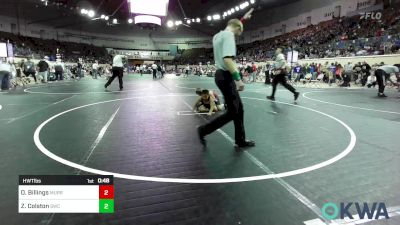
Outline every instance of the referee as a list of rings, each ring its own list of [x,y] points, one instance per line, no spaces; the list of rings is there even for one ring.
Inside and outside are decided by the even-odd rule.
[[[287,83],[287,77],[286,79],[287,74],[286,69],[286,61],[284,55],[282,54],[283,50],[282,48],[277,48],[276,53],[275,51],[276,57],[276,59],[273,65],[273,66],[275,70],[275,77],[273,78],[272,87],[273,85],[272,95],[267,97],[268,100],[275,101],[275,94],[277,85],[280,83],[287,89],[294,94],[294,100],[296,101],[298,98],[300,93],[296,91],[294,87]]]
[[[123,77],[124,65],[123,60],[127,57],[125,56],[116,54],[113,59],[112,72],[112,78],[111,76],[105,86],[106,89],[113,81],[116,77],[118,77],[120,90],[121,92],[123,89]]]
[[[236,146],[242,148],[255,146],[255,142],[250,140],[245,140],[244,116],[243,105],[238,91],[244,91],[244,84],[240,78],[238,68],[234,60],[236,52],[235,36],[241,35],[243,31],[243,24],[241,20],[233,19],[229,21],[225,30],[221,31],[213,37],[213,42],[214,58],[217,70],[215,74],[215,80],[216,84],[222,93],[224,97],[227,108],[225,112],[206,124],[198,127],[198,133],[200,141],[203,145],[206,145],[205,136],[213,132],[233,120],[235,129],[235,138]],[[242,20],[250,18],[253,10],[252,8],[248,13],[246,13]]]
[[[378,97],[387,97],[384,93],[385,85],[386,81],[386,77],[390,77],[391,74],[398,74],[399,72],[399,68],[396,66],[386,65],[384,65],[380,67],[375,71],[375,74],[379,88],[378,93]]]

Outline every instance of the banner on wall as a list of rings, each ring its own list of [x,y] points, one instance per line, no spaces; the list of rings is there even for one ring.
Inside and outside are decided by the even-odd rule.
[[[4,58],[8,57],[7,50],[7,44],[5,43],[0,43],[0,57],[4,57]]]
[[[13,49],[13,45],[11,43],[7,43],[7,51],[8,57],[14,57]]]
[[[289,51],[287,54],[287,62],[290,63],[294,63],[298,62],[298,51]]]

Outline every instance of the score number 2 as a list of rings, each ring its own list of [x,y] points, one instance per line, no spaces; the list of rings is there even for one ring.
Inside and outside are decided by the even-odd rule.
[[[99,188],[99,198],[102,199],[114,199],[114,186],[112,185],[100,185]]]

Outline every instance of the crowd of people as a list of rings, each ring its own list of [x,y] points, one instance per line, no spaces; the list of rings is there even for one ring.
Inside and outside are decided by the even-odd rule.
[[[263,40],[245,44],[238,45],[238,60],[242,62],[263,62],[273,60],[274,54],[274,48],[283,47],[287,52],[293,50],[298,51],[300,59],[326,58],[341,57],[373,55],[394,54],[400,53],[400,4],[398,4],[379,12],[381,12],[382,16],[381,20],[365,19],[360,19],[360,15],[348,17],[337,18],[304,28]],[[185,51],[181,58],[178,59],[179,64],[193,64],[203,62],[212,61],[212,49],[194,49]]]
[[[341,87],[350,87],[351,85],[370,88],[376,86],[377,82],[375,74],[376,70],[383,66],[387,66],[383,62],[371,65],[365,61],[354,63],[349,62],[343,65],[337,62],[333,63],[306,63],[302,64],[296,63],[291,68],[290,63],[286,65],[287,76],[290,83],[297,84],[305,84],[315,82],[324,83],[330,86],[335,85]],[[253,63],[251,64],[243,65],[239,65],[239,68],[242,79],[246,83],[259,82],[263,82],[266,84],[272,84],[275,69],[273,65],[269,63],[262,65],[257,65]],[[398,74],[390,73],[386,75],[387,85],[399,88],[400,78]],[[400,68],[400,63],[393,66],[396,66]]]
[[[1,72],[3,75],[1,81],[2,81],[1,90],[6,90],[20,86],[25,86],[29,84],[35,84],[74,79],[78,80],[85,76],[90,76],[94,79],[98,79],[98,77],[107,78],[111,76],[112,67],[108,64],[99,64],[99,60],[95,60],[92,62],[85,62],[82,58],[78,59],[77,63],[65,63],[59,58],[55,61],[50,61],[48,56],[45,56],[39,60],[34,60],[30,57],[17,61],[12,58],[0,60]]]
[[[0,32],[0,42],[9,42],[13,45],[14,57],[24,58],[29,57],[36,58],[40,58],[44,56],[48,56],[51,61],[55,61],[57,53],[58,54],[62,55],[64,62],[76,62],[84,56],[85,61],[93,63],[96,59],[100,64],[109,63],[111,60],[111,58],[107,51],[104,47],[99,47],[92,45],[80,43],[72,42],[59,41],[51,39],[44,39],[25,36],[4,32]]]
[[[306,28],[298,30],[268,39],[241,46],[239,48],[240,53],[239,56],[251,61],[263,61],[270,60],[274,53],[270,50],[282,45],[288,50],[294,49],[299,52],[299,58],[319,58],[345,56],[370,55],[377,55],[398,53],[400,45],[400,12],[399,7],[395,6],[385,9],[382,13],[383,16],[381,20],[372,20],[360,19],[359,15],[351,17],[336,18],[316,25],[311,25]]]
[[[381,20],[368,20],[362,19],[358,16],[337,18],[288,33],[268,39],[238,46],[238,52],[237,61],[241,64],[240,68],[242,78],[247,82],[255,82],[263,78],[264,74],[270,70],[268,63],[265,67],[259,66],[254,62],[264,62],[274,60],[274,50],[282,46],[286,52],[293,50],[299,51],[299,58],[319,58],[345,56],[380,55],[384,54],[399,53],[400,45],[400,7],[394,6],[383,11]],[[98,47],[88,44],[65,42],[22,36],[4,32],[0,32],[0,42],[9,42],[13,44],[14,56],[28,59],[17,62],[3,62],[3,66],[8,63],[10,71],[19,79],[22,85],[31,81],[36,83],[68,79],[81,79],[86,73],[96,79],[100,77],[110,77],[112,72],[111,56],[104,47]],[[368,82],[369,71],[377,66],[366,65],[362,63],[343,65],[338,63],[330,64],[314,64],[294,65],[293,71],[288,73],[290,79],[296,82],[302,80],[315,80],[320,78],[330,84],[339,81],[341,86],[348,86],[351,81],[364,86]],[[163,77],[165,73],[175,73],[186,77],[190,74],[201,76],[213,76],[216,70],[212,56],[212,49],[203,49],[199,52],[194,49],[181,52],[183,57],[178,58],[166,65],[160,62],[155,64],[131,65],[127,68],[128,72],[134,72],[142,74],[153,74],[154,78]],[[33,63],[34,59],[41,59]]]
[[[292,72],[288,78],[294,82],[300,82],[298,81],[308,82],[317,80],[326,83],[330,85],[337,84],[342,87],[350,87],[352,81],[354,85],[363,86],[361,87],[368,86],[368,87],[375,86],[375,78],[374,73],[379,67],[384,66],[383,62],[378,64],[370,65],[365,61],[361,62],[358,62],[354,64],[350,62],[344,65],[337,62],[329,64],[328,62],[321,64],[314,63],[299,65],[301,64],[296,64]],[[393,84],[397,84],[397,77],[390,76],[392,77],[387,77],[387,80]]]

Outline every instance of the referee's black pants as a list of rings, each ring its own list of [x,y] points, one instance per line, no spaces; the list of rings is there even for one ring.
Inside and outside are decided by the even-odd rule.
[[[293,93],[295,93],[295,88],[289,84],[287,82],[286,75],[287,74],[282,72],[282,73],[275,75],[275,78],[274,76],[272,84],[273,88],[272,95],[270,96],[274,97],[275,95],[277,85],[280,83],[286,88]]]
[[[384,70],[380,69],[377,69],[375,72],[375,74],[377,81],[379,89],[379,93],[384,93],[385,85],[385,78],[386,74]]]
[[[108,87],[113,81],[116,77],[118,77],[119,83],[120,90],[121,89],[123,89],[123,67],[113,67],[112,70],[112,78],[111,76],[105,86]]]
[[[245,141],[244,115],[243,105],[235,83],[230,72],[229,71],[217,70],[215,76],[215,80],[216,84],[224,96],[225,102],[227,106],[227,110],[223,112],[223,114],[219,115],[208,123],[201,127],[200,131],[202,135],[207,135],[211,133],[220,128],[229,122],[233,120],[235,128],[235,140],[237,145],[243,144]]]
[[[269,70],[265,71],[265,84],[271,84],[270,79]]]

